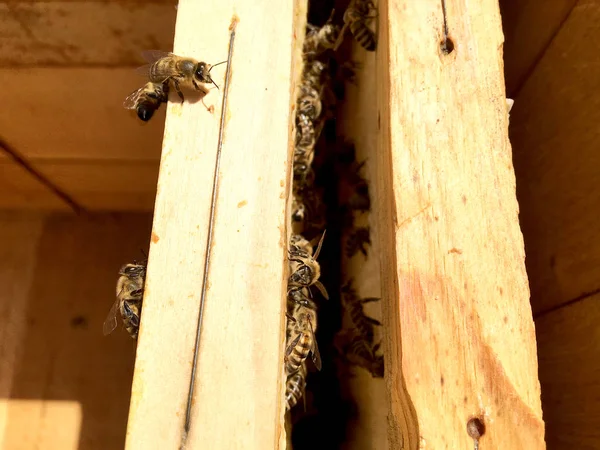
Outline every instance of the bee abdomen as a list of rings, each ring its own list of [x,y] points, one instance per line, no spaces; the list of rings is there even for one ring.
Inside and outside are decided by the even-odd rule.
[[[351,23],[349,27],[351,32],[356,40],[365,50],[370,51],[375,51],[376,45],[375,33],[361,20]]]
[[[286,369],[286,373],[292,374],[298,371],[301,365],[307,358],[311,349],[311,342],[309,337],[307,333],[302,333],[301,337],[296,345],[292,348],[290,353],[286,357],[285,365]]]
[[[306,370],[304,364],[300,368],[300,370],[289,377],[286,383],[286,409],[288,410],[295,406],[303,395],[305,390],[306,382]]]

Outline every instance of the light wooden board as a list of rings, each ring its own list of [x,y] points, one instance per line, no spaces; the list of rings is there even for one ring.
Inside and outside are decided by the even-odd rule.
[[[600,289],[600,243],[597,238],[600,228],[596,212],[600,207],[600,193],[597,187],[600,183],[598,143],[600,136],[597,124],[600,119],[597,67],[600,62],[600,45],[597,40],[590,38],[600,20],[600,5],[593,1],[580,1],[517,98],[511,114],[511,139],[513,143],[515,167],[520,208],[520,218],[527,247],[527,266],[530,277],[534,312],[541,312]]]
[[[479,416],[487,426],[479,448],[545,449],[536,354],[536,345],[524,259],[523,239],[519,227],[510,144],[507,137],[508,122],[502,72],[502,34],[497,1],[489,0],[478,2],[446,1],[447,23],[456,50],[448,56],[439,51],[443,35],[443,13],[439,0],[419,1],[393,0],[379,2],[380,41],[377,70],[381,139],[377,153],[374,208],[378,211],[381,236],[384,320],[389,339],[385,348],[386,376],[390,400],[391,448],[421,448],[444,449],[474,448],[465,426],[472,416]]]
[[[140,249],[146,249],[149,243],[151,218],[148,214],[100,215],[78,218],[70,214],[45,216],[34,214],[0,212],[0,281],[3,287],[0,293],[0,314],[2,321],[0,340],[0,393],[0,447],[8,449],[93,450],[123,448],[135,349],[134,342],[122,329],[107,337],[102,336],[102,324],[113,302],[118,269],[123,263],[142,257]]]
[[[507,96],[512,97],[521,88],[560,29],[578,0],[554,0],[550,1],[530,0],[500,0],[503,24],[506,41],[504,46],[505,64],[506,88]]]
[[[123,102],[127,95],[144,84],[144,77],[139,76],[133,68],[110,69],[88,68],[48,68],[44,69],[0,69],[4,91],[12,94],[3,97],[3,106],[0,111],[0,135],[26,158],[99,159],[151,160],[156,161],[160,158],[160,146],[164,125],[164,105],[150,122],[144,123],[137,118],[134,112],[123,109]]]
[[[0,47],[0,67],[45,66],[80,66],[85,65],[108,66],[134,66],[143,64],[139,50],[152,49],[171,50],[176,16],[175,2],[124,2],[120,1],[102,2],[77,2],[69,1],[33,2],[9,1],[0,3],[0,27],[3,31],[3,38]]]
[[[299,55],[301,44],[294,34],[295,14],[306,13],[305,2],[227,0],[207,3],[190,0],[179,2],[174,52],[214,63],[225,60],[229,42],[229,27],[234,14],[239,18],[232,62],[232,76],[226,116],[215,223],[197,371],[191,414],[191,426],[185,448],[235,449],[271,449],[285,446],[283,391],[284,302],[286,293],[288,225],[287,203],[291,184],[292,116],[296,72],[292,54]],[[206,105],[214,105],[214,114],[207,111],[201,102],[169,105],[164,140],[145,294],[128,427],[126,449],[179,449],[183,436],[204,267],[211,193],[217,145],[222,92],[213,91],[205,99]],[[211,73],[223,87],[224,65]]]
[[[547,426],[547,440],[549,448],[566,448],[591,449],[600,448],[600,404],[598,400],[600,389],[598,374],[600,370],[600,305],[600,295],[594,295],[585,300],[559,309],[539,318],[536,322],[539,351],[540,377],[545,422]]]

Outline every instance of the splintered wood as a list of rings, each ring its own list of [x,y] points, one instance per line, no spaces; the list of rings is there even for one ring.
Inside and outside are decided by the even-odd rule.
[[[382,0],[379,4],[378,91],[380,138],[376,156],[373,205],[378,214],[382,267],[385,369],[390,402],[390,448],[466,449],[475,447],[473,439],[467,432],[467,421],[476,416],[485,426],[485,432],[478,440],[479,449],[545,449],[534,331],[524,261],[523,239],[519,227],[511,149],[507,134],[508,121],[503,80],[502,51],[503,39],[497,1],[446,0],[446,23],[454,50],[447,54],[442,51],[444,14],[440,0]]]
[[[295,23],[306,16],[305,3],[267,0],[256,2],[229,0],[209,3],[179,1],[174,53],[213,63],[226,59],[233,16],[238,18],[231,70],[214,225],[209,267],[204,266],[223,92],[212,89],[203,101],[215,111],[210,114],[202,103],[171,101],[168,106],[153,228],[128,427],[127,449],[176,449],[180,448],[257,449],[283,448],[285,444],[283,389],[283,348],[289,229],[287,207],[291,178],[291,125],[298,69],[294,59],[301,54],[295,33]],[[194,393],[192,398],[189,433],[184,433],[204,270],[209,270]],[[222,89],[226,70],[225,63],[210,73]]]

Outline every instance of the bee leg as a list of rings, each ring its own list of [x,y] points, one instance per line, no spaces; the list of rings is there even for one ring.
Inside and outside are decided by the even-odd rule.
[[[174,86],[178,96],[180,97],[182,104],[184,101],[184,97],[182,92],[180,89],[178,80],[174,78],[173,81]]]

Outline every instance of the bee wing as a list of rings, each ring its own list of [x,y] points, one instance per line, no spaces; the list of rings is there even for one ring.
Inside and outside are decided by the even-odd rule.
[[[167,57],[174,56],[176,56],[172,53],[159,50],[145,50],[141,52],[142,57],[149,63],[153,63],[160,59]]]
[[[321,282],[317,280],[313,285],[319,290],[323,297],[327,300],[329,300],[329,296],[325,287]]]
[[[295,339],[290,343],[286,349],[285,357],[289,356],[298,343],[302,335],[300,332]]]
[[[137,107],[137,103],[140,95],[145,88],[145,86],[144,86],[131,93],[125,100],[123,104],[124,108],[127,109],[134,109]]]
[[[116,316],[119,309],[120,300],[118,297],[113,304],[103,324],[103,332],[104,336],[106,336],[114,331],[117,326],[117,320]]]
[[[309,320],[309,329],[313,339],[312,340],[313,345],[311,350],[313,363],[314,363],[316,368],[320,371],[322,367],[322,362],[320,354],[317,343],[317,340],[312,328],[312,324]]]

